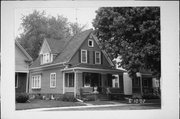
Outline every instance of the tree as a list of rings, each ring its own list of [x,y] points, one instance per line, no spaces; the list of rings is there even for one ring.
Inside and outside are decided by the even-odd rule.
[[[73,35],[71,31],[73,23],[68,22],[68,19],[62,16],[57,15],[59,16],[56,17],[52,16],[46,16],[46,14],[44,11],[40,12],[41,11],[34,10],[33,13],[30,14],[22,17],[22,21],[21,28],[23,29],[23,33],[21,33],[19,37],[16,38],[29,54],[32,56],[33,60],[35,60],[38,56],[39,51],[43,42],[44,38],[50,38],[54,39],[59,40],[66,38]],[[72,29],[79,31],[79,29],[83,30],[83,27],[80,27],[80,25],[76,24],[76,29],[74,28]]]
[[[119,65],[128,71],[131,77],[135,77],[136,73],[143,69],[152,71],[154,75],[158,76],[159,79],[160,75],[161,68],[160,64],[160,8],[158,7],[101,7],[103,8],[99,8],[96,12],[96,17],[93,22],[93,25],[96,31],[96,34],[100,40],[104,49],[109,53],[111,57],[115,58],[119,58],[121,62],[118,62]]]
[[[86,25],[82,25],[82,27],[80,24],[76,23],[71,23],[69,24],[70,26],[71,34],[72,36],[81,32],[86,28]]]

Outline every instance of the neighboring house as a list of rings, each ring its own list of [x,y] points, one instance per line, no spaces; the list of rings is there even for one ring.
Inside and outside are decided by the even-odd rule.
[[[95,35],[93,35],[93,30],[91,29],[85,31],[70,38],[63,39],[59,40],[45,38],[40,51],[39,56],[33,63],[30,67],[30,74],[29,93],[35,95],[33,94],[44,95],[51,95],[56,96],[62,94],[68,93],[76,96],[80,95],[80,89],[83,87],[98,87],[98,91],[101,93],[102,89],[108,87],[113,87],[113,76],[111,75],[118,74],[119,76],[119,82],[123,82],[123,71],[115,69],[115,66],[105,51],[101,50],[99,42]],[[123,93],[123,83],[117,85]]]
[[[16,93],[24,93],[28,92],[28,83],[29,81],[28,82],[29,69],[30,61],[31,63],[32,59],[30,56],[20,44],[16,41],[15,42],[15,89]]]
[[[127,72],[127,70],[126,72],[123,68],[119,68],[116,64],[117,67],[115,68],[122,70],[124,70],[125,71],[123,75],[123,79],[124,91],[124,95],[130,95],[137,94],[141,94],[145,96],[146,95],[158,95],[157,92],[159,91],[160,83],[158,79],[154,77],[153,76],[151,72],[149,71],[141,70],[140,72],[136,74],[137,76],[137,78],[133,79],[130,78]],[[115,60],[119,61],[118,59]],[[142,89],[142,93],[141,91]]]

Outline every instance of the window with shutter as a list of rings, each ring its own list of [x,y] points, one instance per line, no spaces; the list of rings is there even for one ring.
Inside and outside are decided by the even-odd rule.
[[[95,54],[95,64],[101,64],[101,53],[98,51],[96,51]]]
[[[81,63],[87,63],[87,50],[81,50]]]

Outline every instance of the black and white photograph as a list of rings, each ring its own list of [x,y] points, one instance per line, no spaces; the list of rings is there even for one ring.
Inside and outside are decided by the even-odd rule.
[[[177,112],[179,99],[179,60],[179,44],[177,36],[169,42],[164,35],[167,28],[163,25],[172,23],[171,18],[167,23],[163,16],[165,10],[174,7],[175,12],[172,16],[178,13],[176,2],[173,2],[168,5],[162,2],[156,2],[152,5],[146,4],[145,5],[139,4],[135,5],[129,4],[122,5],[118,4],[107,5],[100,2],[96,5],[90,2],[88,7],[87,3],[79,2],[68,2],[63,6],[64,2],[53,1],[53,3],[44,1],[41,5],[31,2],[27,3],[19,2],[16,4],[11,2],[12,8],[13,27],[11,35],[13,36],[8,45],[6,39],[1,39],[1,44],[7,44],[3,46],[1,60],[5,62],[1,64],[5,73],[1,73],[3,77],[7,76],[7,81],[1,80],[2,90],[1,103],[2,119],[13,117],[22,118],[50,118],[53,112],[59,114],[52,117],[57,119],[59,115],[71,115],[66,118],[73,118],[72,114],[76,114],[74,118],[85,118],[87,114],[92,115],[98,114],[98,117],[92,116],[86,118],[105,118],[112,117],[118,118],[122,114],[122,118],[132,118],[134,114],[136,118],[153,118],[152,114],[154,113],[154,118],[163,117],[169,108],[175,115],[168,116],[163,119],[170,118],[175,119],[179,116]],[[3,109],[9,101],[13,108],[9,112],[13,111],[11,116],[6,113]],[[10,93],[5,93],[3,82],[9,82],[10,89],[6,88]],[[7,54],[7,45],[11,51],[11,60],[7,57],[3,59]],[[170,73],[177,64],[177,70],[175,70],[174,75]],[[4,8],[4,16],[8,18],[6,13],[7,8]],[[168,52],[166,48],[173,47],[177,49],[172,49]],[[10,75],[8,78],[7,68],[11,70]],[[6,65],[6,60],[10,60],[9,66]],[[173,109],[171,106],[176,103],[177,107]],[[175,30],[175,35],[179,32],[177,27]],[[177,56],[170,54],[173,50]],[[108,113],[107,117],[101,114]],[[3,6],[9,6],[5,2]],[[170,108],[166,107],[168,102]],[[176,61],[171,61],[173,57]],[[177,20],[174,20],[178,25]],[[11,97],[6,99],[9,95]],[[29,117],[25,116],[26,113]]]

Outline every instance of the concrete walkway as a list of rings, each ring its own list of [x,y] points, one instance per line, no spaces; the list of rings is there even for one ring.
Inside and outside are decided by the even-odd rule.
[[[93,108],[106,107],[111,107],[126,106],[137,106],[135,105],[139,106],[143,104],[131,104],[119,103],[109,104],[99,105],[95,105],[88,103],[84,103],[82,103],[87,105],[85,106],[75,106],[61,107],[46,108],[29,109],[25,110],[18,110],[21,111],[31,112],[34,111],[50,111],[57,110],[72,109],[81,109],[92,108],[95,107]],[[151,105],[153,103],[144,103],[147,105]],[[78,102],[81,103],[83,102]]]

